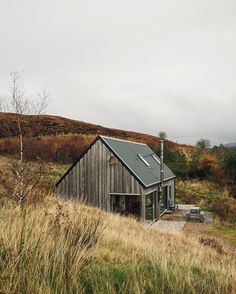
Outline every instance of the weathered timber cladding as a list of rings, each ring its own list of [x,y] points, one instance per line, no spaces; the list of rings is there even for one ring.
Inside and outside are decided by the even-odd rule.
[[[114,156],[101,140],[97,140],[95,143],[63,179],[58,185],[57,188],[59,194],[65,197],[73,198],[98,207],[109,210],[109,193],[120,193],[141,194],[142,190],[143,189],[139,183],[122,164],[120,161],[116,160],[115,165],[114,163],[110,164],[109,159]]]

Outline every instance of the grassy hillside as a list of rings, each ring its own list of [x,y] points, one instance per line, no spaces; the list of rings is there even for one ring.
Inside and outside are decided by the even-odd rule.
[[[109,128],[80,121],[73,120],[56,116],[44,115],[20,115],[9,113],[0,113],[0,154],[4,155],[9,154],[17,154],[19,144],[17,120],[20,119],[21,125],[24,135],[24,143],[28,159],[34,159],[38,156],[44,160],[66,162],[73,160],[83,152],[96,137],[98,135],[103,135],[145,143],[153,148],[159,145],[159,138],[151,135]],[[192,146],[184,145],[179,145],[166,139],[166,145],[183,149],[186,153],[191,153],[193,148]]]
[[[132,139],[136,141],[145,142],[159,143],[159,138],[151,135],[117,129],[109,128],[98,125],[87,123],[82,121],[69,119],[57,116],[47,115],[22,115],[10,113],[6,113],[0,112],[0,126],[7,126],[7,130],[12,131],[8,132],[4,131],[4,128],[0,128],[0,133],[1,137],[7,137],[17,135],[17,119],[19,118],[26,134],[33,136],[48,136],[53,135],[55,136],[63,134],[63,135],[68,134],[95,135],[99,135],[99,134],[127,139]],[[180,144],[181,147],[191,148],[191,146]],[[174,145],[179,145],[175,143],[167,140],[167,143]]]
[[[34,159],[40,158],[48,161],[38,187],[27,197],[22,210],[6,198],[6,191],[0,188],[0,293],[108,293],[131,293],[164,293],[236,293],[236,259],[235,248],[230,250],[224,240],[228,240],[235,246],[235,224],[222,222],[223,217],[235,216],[236,204],[227,189],[223,190],[213,183],[198,181],[179,181],[177,185],[178,198],[182,202],[196,203],[211,209],[216,202],[219,215],[223,212],[222,219],[208,227],[197,228],[189,224],[181,234],[175,235],[162,233],[133,219],[106,213],[97,209],[56,198],[52,191],[55,183],[67,168],[70,161],[79,155],[98,134],[102,134],[147,143],[150,147],[159,145],[159,138],[143,134],[110,129],[85,123],[52,116],[21,116],[24,135],[24,154],[30,165],[30,175],[36,172],[38,163]],[[0,167],[1,171],[8,170],[13,155],[19,155],[19,138],[13,136],[18,116],[11,114],[0,114],[1,135],[0,146]],[[193,147],[180,145],[167,141],[169,147],[181,148],[186,152],[192,152]],[[225,248],[221,249],[215,236],[221,237]],[[63,162],[67,164],[59,164],[51,161]],[[212,241],[208,236],[214,236]]]
[[[21,211],[16,207],[11,206],[0,208],[0,293],[143,293],[232,293],[236,293],[236,256],[230,253],[222,254],[210,246],[202,244],[197,238],[187,237],[181,234],[173,235],[162,233],[132,219],[106,213],[96,209],[73,203],[60,201],[53,197],[49,197],[39,207],[28,206],[26,210]]]

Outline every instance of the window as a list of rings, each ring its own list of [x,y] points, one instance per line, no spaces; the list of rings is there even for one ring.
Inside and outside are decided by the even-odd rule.
[[[137,154],[138,157],[144,162],[146,166],[150,167],[150,164],[145,160],[141,154]]]
[[[129,194],[131,195],[125,194],[127,195],[122,195],[116,194],[118,195],[111,195],[111,211],[117,213],[128,216],[134,216],[140,219],[141,203],[140,195],[135,195]]]
[[[115,156],[113,155],[112,154],[108,160],[109,164],[110,165],[114,165],[118,164],[118,162]]]
[[[158,164],[161,164],[160,160],[158,159],[156,155],[153,154],[152,156],[157,163],[158,161]]]

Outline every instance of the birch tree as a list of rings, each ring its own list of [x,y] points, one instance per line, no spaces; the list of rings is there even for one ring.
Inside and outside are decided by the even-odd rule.
[[[4,189],[6,191],[7,195],[18,201],[19,204],[22,204],[27,196],[35,189],[39,182],[44,169],[44,165],[40,159],[38,164],[34,166],[25,160],[26,157],[24,151],[24,136],[30,135],[24,130],[25,118],[23,121],[23,116],[31,114],[40,115],[45,113],[48,105],[48,94],[45,90],[38,94],[38,100],[35,102],[26,97],[21,82],[21,74],[18,72],[12,72],[10,75],[10,94],[8,98],[7,111],[16,114],[14,126],[7,122],[1,127],[5,134],[9,137],[17,135],[19,139],[19,158],[15,160],[16,159],[10,158],[8,168],[4,170],[0,170],[0,184]]]

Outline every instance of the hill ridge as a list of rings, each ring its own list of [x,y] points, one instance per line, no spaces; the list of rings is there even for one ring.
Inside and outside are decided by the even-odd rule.
[[[25,122],[24,126],[26,134],[30,134],[30,136],[34,137],[41,136],[64,135],[69,134],[92,135],[104,135],[124,139],[133,140],[138,142],[151,143],[158,144],[160,139],[156,136],[148,134],[138,132],[106,127],[99,124],[94,124],[86,122],[79,120],[71,119],[60,116],[52,115],[23,115],[12,113],[0,112],[0,125],[2,126],[7,125],[11,127],[12,132],[6,132],[2,129],[0,129],[0,137],[11,137],[17,135],[17,126],[16,124],[19,117],[22,122]],[[188,149],[192,149],[194,146],[183,144],[179,144],[167,139],[166,141],[169,146],[177,146]]]

